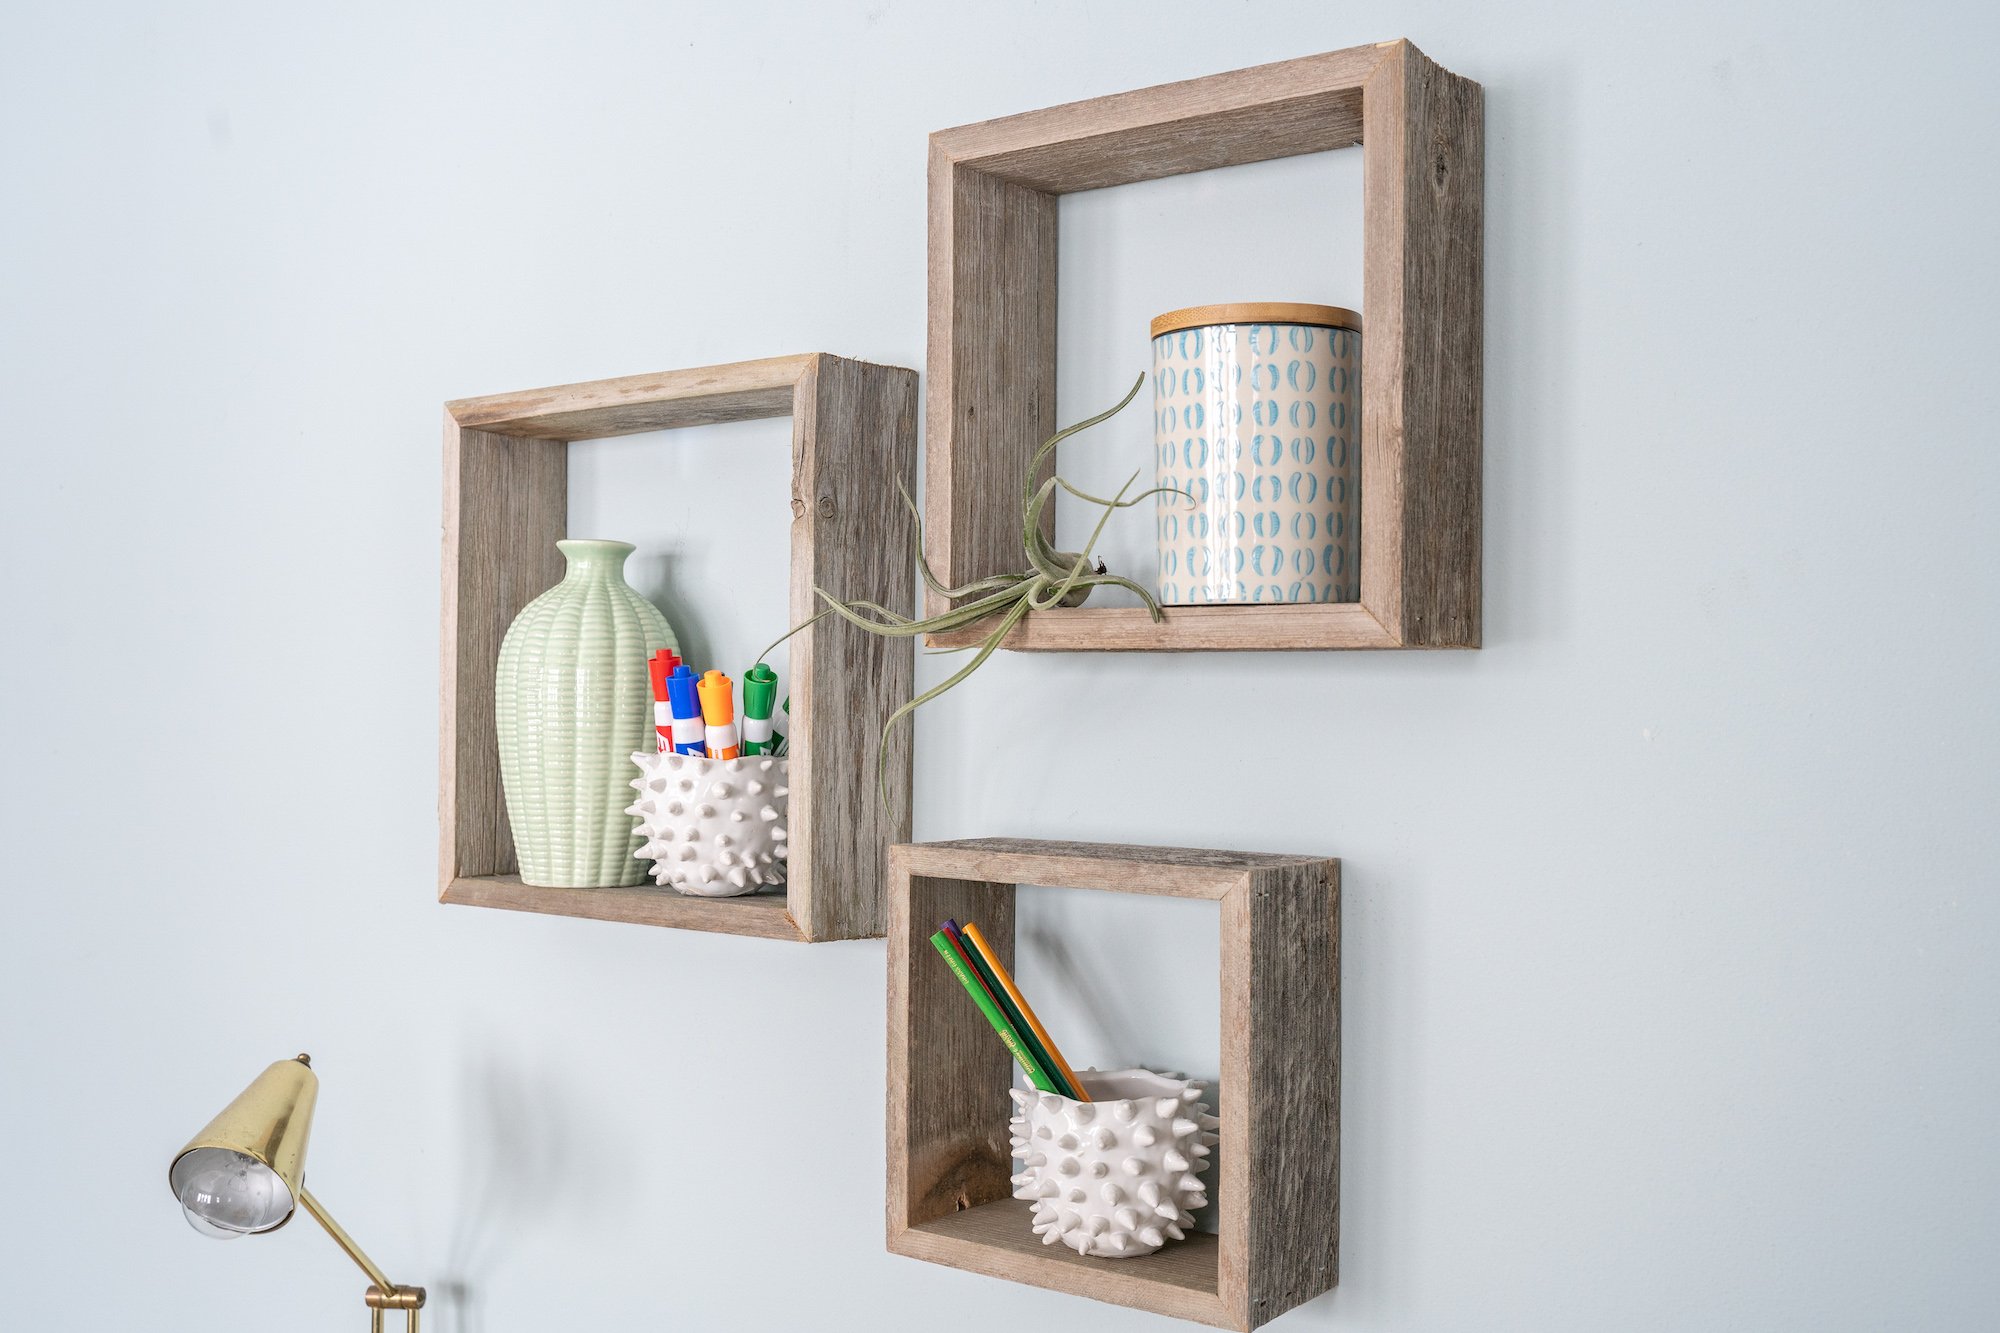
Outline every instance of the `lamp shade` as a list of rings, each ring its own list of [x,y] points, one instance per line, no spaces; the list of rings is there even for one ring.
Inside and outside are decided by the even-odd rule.
[[[177,1154],[170,1169],[170,1185],[197,1231],[223,1239],[273,1230],[289,1220],[301,1195],[303,1170],[319,1083],[305,1055],[275,1063],[261,1074]]]

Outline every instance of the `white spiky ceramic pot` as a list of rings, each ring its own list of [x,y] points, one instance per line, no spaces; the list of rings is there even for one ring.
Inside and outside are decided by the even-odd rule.
[[[1082,1255],[1106,1258],[1134,1257],[1154,1253],[1170,1239],[1179,1240],[1208,1196],[1198,1173],[1206,1168],[1219,1124],[1200,1100],[1201,1086],[1192,1081],[1136,1068],[1114,1071],[1083,1070],[1077,1074],[1092,1102],[1016,1089],[1010,1093],[1019,1108],[1010,1124],[1015,1155],[1024,1168],[1013,1178],[1015,1196],[1034,1204],[1034,1230],[1046,1244],[1064,1243]]]
[[[635,856],[652,861],[655,882],[693,895],[719,897],[747,894],[784,881],[787,855],[788,759],[780,757],[754,756],[720,760],[669,753],[637,752],[631,755],[643,775],[630,784],[641,793],[627,813],[637,817],[642,843]]]

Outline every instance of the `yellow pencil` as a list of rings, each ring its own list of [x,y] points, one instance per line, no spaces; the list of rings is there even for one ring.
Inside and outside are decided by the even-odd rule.
[[[1093,1100],[1020,991],[977,925],[968,922],[961,931],[978,949],[998,980],[1070,1085],[1076,1091],[1078,1100],[1088,1102]]]

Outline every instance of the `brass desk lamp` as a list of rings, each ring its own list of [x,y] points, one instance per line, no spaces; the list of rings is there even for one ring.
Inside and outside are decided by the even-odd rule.
[[[405,1310],[408,1333],[419,1333],[419,1312],[427,1299],[423,1287],[394,1285],[303,1186],[302,1173],[319,1083],[306,1054],[271,1065],[178,1153],[170,1169],[170,1184],[192,1227],[203,1235],[223,1239],[272,1231],[286,1224],[300,1203],[372,1281],[364,1296],[374,1333],[382,1333],[384,1309]]]

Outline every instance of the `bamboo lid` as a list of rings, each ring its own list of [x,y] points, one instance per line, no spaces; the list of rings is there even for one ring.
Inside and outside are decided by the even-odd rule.
[[[1361,331],[1361,315],[1355,311],[1333,306],[1288,302],[1250,302],[1206,305],[1171,311],[1154,318],[1151,323],[1151,337],[1157,338],[1165,334],[1199,326],[1264,323],[1317,326]]]

